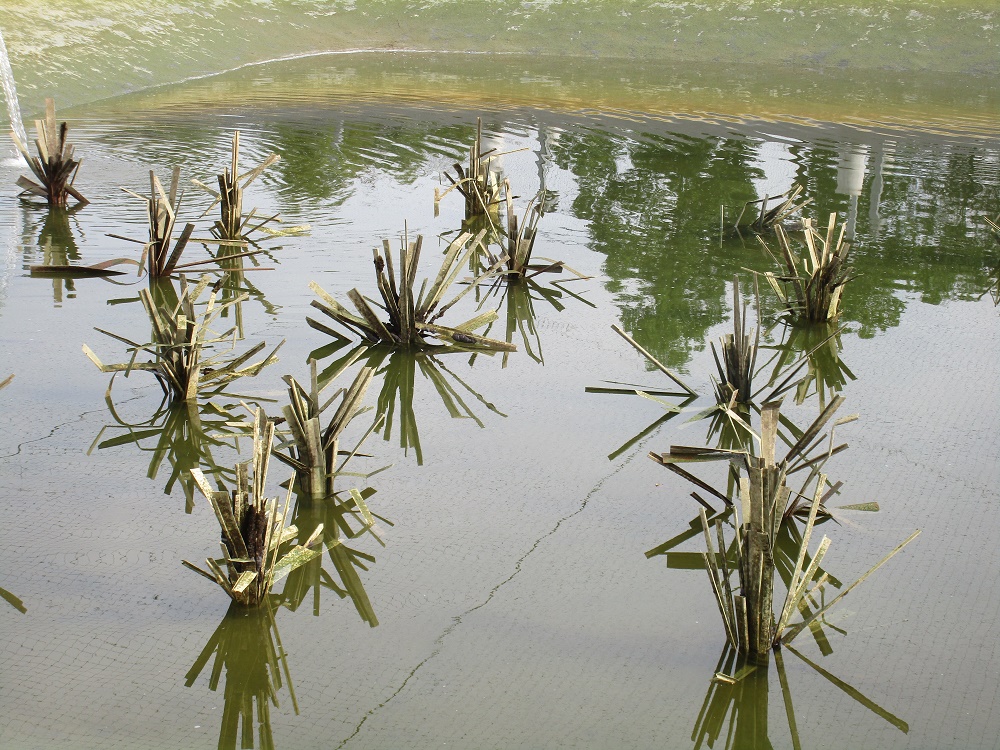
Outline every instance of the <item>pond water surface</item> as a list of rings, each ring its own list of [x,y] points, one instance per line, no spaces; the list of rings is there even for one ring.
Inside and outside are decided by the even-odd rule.
[[[0,166],[0,377],[16,376],[0,394],[6,427],[0,435],[0,584],[17,606],[0,602],[0,746],[5,748],[398,747],[644,747],[994,748],[1000,735],[997,519],[1000,322],[993,298],[1000,252],[983,219],[1000,214],[1000,148],[996,85],[965,73],[833,76],[827,71],[703,64],[670,73],[636,60],[544,64],[533,57],[368,53],[292,59],[93,102],[82,83],[68,93],[70,137],[85,158],[77,185],[93,204],[67,215],[15,200],[20,164],[10,156]],[[375,355],[378,372],[366,402],[389,415],[363,466],[393,465],[368,479],[377,532],[350,539],[277,587],[269,609],[253,615],[231,608],[220,590],[180,566],[216,553],[217,520],[186,474],[191,465],[227,467],[247,457],[248,443],[206,442],[190,414],[161,409],[161,388],[142,372],[110,382],[80,351],[85,343],[106,362],[126,361],[125,346],[94,327],[144,342],[149,325],[136,296],[146,280],[32,278],[30,265],[139,257],[135,246],[106,234],[145,237],[144,205],[118,187],[145,192],[151,170],[210,182],[226,162],[232,131],[239,129],[246,165],[278,152],[282,159],[248,190],[249,204],[312,228],[307,236],[270,240],[238,313],[245,343],[285,341],[278,363],[231,389],[254,399],[285,399],[284,374],[305,380],[311,355],[330,367],[329,337],[307,326],[313,280],[340,300],[354,287],[374,296],[371,251],[385,238],[424,234],[424,276],[462,221],[462,203],[454,193],[433,208],[444,170],[465,159],[478,117],[522,203],[543,187],[548,193],[535,253],[565,262],[590,279],[509,292],[490,334],[519,345],[509,357]],[[878,502],[878,512],[842,509],[822,528],[834,541],[823,566],[840,582],[851,582],[917,527],[923,535],[774,662],[731,689],[710,680],[726,669],[725,637],[706,577],[690,556],[703,542],[693,533],[666,554],[644,555],[698,526],[690,486],[645,457],[675,444],[710,445],[709,422],[690,418],[713,403],[711,342],[730,329],[733,276],[752,295],[751,271],[772,268],[758,241],[727,229],[744,202],[786,190],[801,184],[817,218],[836,211],[853,236],[856,277],[844,295],[843,332],[818,356],[799,400],[788,394],[783,411],[802,427],[838,392],[862,419],[841,430],[850,447],[827,465],[843,486],[830,507]],[[617,323],[701,394],[671,420],[653,400],[585,391],[613,380],[664,389],[664,378],[610,329]],[[777,325],[777,304],[764,293],[765,358],[807,350],[818,334]],[[338,523],[337,509],[299,504],[299,530]],[[232,396],[199,414],[202,431],[241,414]],[[208,203],[191,188],[181,213],[194,222]],[[272,469],[273,494],[286,471]]]

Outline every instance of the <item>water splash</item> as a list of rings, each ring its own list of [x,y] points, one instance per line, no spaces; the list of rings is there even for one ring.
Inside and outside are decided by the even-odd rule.
[[[29,142],[24,128],[12,70],[3,36],[0,29],[0,83],[2,87],[12,128],[23,144],[27,145]]]

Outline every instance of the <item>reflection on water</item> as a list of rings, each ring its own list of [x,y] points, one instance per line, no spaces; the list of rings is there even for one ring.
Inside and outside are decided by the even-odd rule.
[[[817,395],[820,409],[825,408],[829,400],[841,392],[847,383],[857,378],[840,356],[842,345],[841,335],[843,331],[832,324],[814,324],[790,323],[783,326],[781,341],[774,345],[763,345],[763,349],[773,349],[775,354],[762,366],[766,367],[773,363],[769,385],[777,385],[785,377],[785,373],[804,356],[806,360],[803,364],[805,369],[795,387],[794,399],[796,404],[803,404],[811,395]]]
[[[714,749],[721,736],[725,750],[768,750],[773,747],[769,736],[768,685],[768,668],[748,665],[728,643],[720,658],[694,726],[691,738],[696,749],[705,745]],[[789,713],[793,747],[800,747],[793,714]],[[783,675],[783,667],[778,667],[779,673]]]
[[[881,135],[773,124],[773,137],[740,122],[706,135],[703,121],[686,126],[639,117],[626,130],[617,126],[604,128],[582,115],[550,128],[551,113],[529,111],[492,125],[495,131],[541,147],[543,131],[550,160],[543,163],[546,181],[559,194],[559,203],[545,218],[545,236],[593,267],[603,262],[602,277],[622,311],[624,327],[671,366],[702,372],[708,358],[695,356],[728,315],[728,281],[736,271],[766,264],[756,246],[718,237],[720,205],[735,205],[798,181],[817,206],[854,217],[860,276],[844,314],[865,336],[896,324],[905,305],[968,298],[981,292],[989,280],[981,240],[972,229],[998,198],[995,144],[919,136],[894,142]],[[468,129],[441,120],[468,120],[468,112],[397,117],[380,106],[357,105],[347,114],[309,106],[242,111],[236,115],[255,126],[246,130],[248,150],[281,151],[283,158],[270,181],[260,181],[266,204],[276,203],[311,221],[306,212],[317,211],[321,222],[341,224],[346,230],[286,244],[284,278],[264,277],[285,309],[271,308],[261,294],[259,306],[299,336],[289,305],[302,303],[302,278],[326,260],[364,231],[372,213],[383,211],[383,197],[432,186],[432,176],[467,138]],[[486,412],[503,413],[462,379],[470,376],[441,356],[382,351],[369,353],[366,363],[379,369],[379,410],[386,415],[385,439],[396,439],[421,462],[423,454],[416,421],[425,432],[457,417],[517,431],[524,414],[500,422]],[[344,497],[331,504],[300,503],[296,508],[296,533],[305,539],[323,522],[325,554],[292,573],[271,605],[320,611],[324,589],[352,602],[363,621],[373,626],[379,621],[364,585],[373,557],[362,513]],[[290,688],[273,619],[239,641],[224,622],[192,674],[231,679],[232,705],[224,718],[223,741],[231,745],[249,730],[254,742],[265,743],[262,703]],[[185,466],[219,464],[224,440],[209,424],[229,417],[200,406],[195,412],[177,410],[134,423],[117,415],[98,443],[102,449],[132,444],[149,454],[149,472],[155,477],[170,473],[167,490],[185,482]],[[181,110],[127,129],[117,122],[82,129],[92,135],[94,155],[111,165],[111,177],[134,168],[142,143],[153,143],[168,164],[179,151],[215,152],[224,139],[209,113],[189,117]],[[554,336],[545,317],[568,302],[566,295],[510,286],[504,299],[506,318],[495,324],[547,365],[545,375],[558,379],[561,355],[581,347],[574,335]],[[802,399],[829,398],[851,379],[835,337],[810,360],[811,384],[805,385]],[[727,717],[741,716],[745,726],[731,731],[752,741],[775,738],[775,722],[758,721],[762,696],[749,693],[756,677],[750,676],[738,698],[720,697]],[[730,422],[713,419],[702,424],[719,445],[746,446],[746,437]],[[784,331],[775,356],[792,360],[814,346],[804,332]],[[408,683],[405,701],[417,712],[442,707],[419,680]],[[820,654],[837,645],[837,624],[819,619],[809,625]],[[256,279],[249,262],[221,288],[233,300]],[[561,524],[555,542],[593,534],[583,513],[571,524]],[[261,310],[254,304],[231,312],[252,337]],[[362,655],[341,658],[315,650],[316,672],[335,669]],[[359,268],[346,251],[335,282],[349,288]],[[78,220],[85,230],[103,221],[127,222],[132,219],[92,212]],[[386,656],[386,682],[413,666],[392,654]],[[358,691],[357,702],[376,706],[386,695],[382,687]],[[520,162],[512,154],[510,170],[533,175],[538,166],[531,153]],[[667,542],[661,546],[670,567],[685,567],[684,553]],[[471,680],[461,663],[450,661],[441,674]],[[47,675],[72,676],[75,665],[57,665],[53,656]],[[726,737],[710,720],[699,723],[699,736]],[[259,654],[255,667],[236,663],[239,649]],[[619,452],[677,415],[668,412]],[[805,618],[824,605],[819,591],[815,602],[803,601]],[[603,367],[616,356],[594,346],[594,357]],[[630,482],[625,471],[609,482],[609,492]],[[537,580],[526,570],[514,583],[527,587]],[[78,617],[73,626],[88,628],[96,614]],[[290,343],[302,354],[312,345],[300,338]],[[778,560],[779,575],[788,575],[788,555]],[[140,452],[120,451],[131,468]],[[629,534],[634,519],[625,511],[620,519]],[[622,695],[602,696],[616,711]],[[625,436],[597,436],[611,447]],[[413,200],[430,214],[430,196]],[[462,597],[475,598],[477,582],[464,589]],[[580,716],[569,710],[558,718],[574,723]],[[478,615],[495,618],[494,607],[483,607]],[[370,189],[375,207],[360,205]],[[81,252],[88,256],[88,245],[75,233]],[[44,625],[47,638],[64,635]],[[4,342],[21,334],[10,327]],[[791,546],[797,526],[787,525]],[[41,227],[30,229],[32,245]],[[822,695],[808,703],[815,711]],[[408,640],[399,650],[413,653]],[[261,674],[260,663],[275,665]],[[155,654],[147,665],[159,668]],[[177,703],[168,693],[164,705]],[[701,532],[695,524],[688,539]]]
[[[898,294],[901,289],[915,291],[932,304],[948,298],[971,298],[986,287],[982,266],[975,262],[985,254],[975,232],[975,218],[989,214],[1000,201],[1000,187],[994,167],[996,151],[957,144],[895,144],[894,169],[885,175],[886,161],[857,159],[865,148],[886,150],[884,139],[871,135],[872,144],[852,144],[847,165],[841,163],[840,147],[793,138],[765,160],[763,145],[745,137],[666,137],[653,132],[638,138],[597,130],[580,129],[563,134],[552,146],[555,162],[575,176],[580,190],[573,203],[573,214],[587,220],[593,248],[607,255],[604,269],[622,312],[623,326],[668,366],[680,367],[705,344],[709,328],[726,320],[725,280],[744,268],[761,269],[768,267],[757,245],[719,237],[720,206],[740,205],[763,194],[777,194],[793,183],[802,185],[818,217],[835,211],[856,221],[853,263],[858,275],[844,304],[843,320],[858,323],[863,337],[897,324],[905,304]],[[769,172],[790,169],[787,182],[768,189]],[[870,225],[866,201],[878,217],[877,226]],[[881,171],[865,174],[867,166]]]
[[[279,707],[279,693],[285,685],[294,711],[298,715],[298,707],[284,650],[271,603],[266,601],[259,607],[246,607],[233,603],[190,669],[185,676],[185,686],[191,687],[214,656],[208,680],[209,690],[216,692],[222,680],[224,704],[218,744],[219,750],[234,750],[238,748],[258,748],[265,750],[275,747],[271,733],[270,706]]]
[[[414,351],[385,346],[376,346],[367,350],[359,360],[364,366],[375,368],[375,377],[382,380],[377,401],[377,414],[385,417],[381,431],[384,441],[391,441],[394,430],[399,431],[399,445],[407,456],[412,448],[419,466],[424,462],[414,404],[417,371],[431,384],[452,419],[471,419],[481,428],[486,426],[475,409],[482,415],[484,409],[503,417],[507,416],[444,364],[440,357],[429,351]],[[328,365],[319,376],[320,382],[324,382],[357,353],[357,348]],[[341,345],[335,344],[312,352],[309,357],[321,360]],[[483,408],[475,407],[476,401]]]
[[[789,123],[726,123],[725,129],[698,121],[645,119],[600,128],[584,119],[554,128],[551,114],[531,111],[508,122],[489,112],[483,127],[509,147],[514,136],[532,145],[523,158],[560,200],[545,217],[545,236],[557,235],[573,222],[583,221],[589,247],[605,256],[606,283],[621,309],[623,327],[670,367],[680,367],[706,345],[708,330],[726,319],[726,280],[740,272],[771,268],[757,243],[719,235],[720,210],[802,185],[810,217],[825,217],[834,212],[854,226],[853,265],[858,275],[845,302],[843,319],[867,337],[898,324],[907,292],[935,304],[946,299],[973,299],[990,285],[987,247],[976,229],[1000,204],[997,152],[991,141],[941,137],[899,139],[871,129],[826,128]],[[337,113],[306,101],[291,110],[252,112],[244,126],[244,148],[256,155],[276,151],[283,156],[261,188],[272,190],[283,207],[322,229],[346,221],[341,211],[380,174],[406,187],[442,170],[462,155],[475,130],[463,112],[397,111],[384,102]],[[153,144],[167,164],[186,153],[190,159],[207,160],[217,153],[225,132],[193,128],[186,119],[161,121],[153,110],[149,129],[169,135]],[[121,159],[132,160],[150,140],[126,129],[104,128],[94,136]],[[270,80],[251,78],[238,84],[268,90]],[[765,300],[764,318],[773,313],[773,302]]]
[[[563,287],[557,281],[548,286],[540,284],[531,277],[516,279],[502,277],[495,280],[482,299],[496,305],[500,321],[505,321],[505,334],[503,340],[510,344],[514,344],[535,362],[544,365],[541,338],[535,323],[536,316],[535,302],[545,302],[557,312],[562,312],[566,307],[564,303],[568,296],[593,307],[591,303],[578,294]],[[507,366],[510,352],[502,352],[502,368]],[[488,336],[498,321],[493,321],[483,332],[483,336]],[[478,354],[473,354],[470,361],[474,362]]]
[[[223,478],[228,476],[230,483],[235,483],[232,468],[226,468],[213,456],[212,449],[238,450],[237,437],[247,432],[235,426],[243,417],[240,406],[194,401],[175,402],[164,399],[149,418],[134,422],[124,419],[114,405],[109,388],[105,399],[114,423],[103,427],[87,452],[134,444],[140,451],[151,453],[146,476],[155,480],[165,460],[170,469],[163,494],[170,495],[178,481],[185,494],[185,513],[191,513],[195,504],[194,496],[195,484],[189,472],[193,468],[201,467],[207,477],[214,478],[220,491],[225,489]],[[106,433],[113,435],[102,440]]]
[[[319,616],[322,590],[327,589],[342,599],[350,598],[362,620],[374,628],[378,625],[378,620],[358,570],[368,572],[368,565],[375,563],[375,556],[355,548],[368,534],[384,546],[375,526],[377,521],[393,526],[389,520],[360,507],[350,493],[343,492],[318,501],[300,494],[297,498],[292,522],[297,529],[300,543],[310,538],[319,525],[323,525],[322,544],[333,566],[334,578],[321,555],[292,571],[288,576],[279,599],[280,604],[292,610],[298,609],[307,599],[311,599],[313,615]],[[370,488],[360,491],[360,495],[366,502],[376,491]]]
[[[74,213],[81,207],[77,206],[70,208],[61,207],[43,208],[26,201],[22,201],[24,234],[22,244],[26,250],[34,244],[42,253],[41,265],[64,266],[79,261],[83,258],[76,237],[81,231],[78,223],[74,232]],[[76,286],[73,278],[52,277],[53,301],[59,307],[65,299],[72,299],[76,297]],[[39,222],[36,215],[44,210],[44,218]],[[36,241],[34,233],[38,232]]]
[[[275,270],[271,267],[264,267],[257,255],[245,256],[245,248],[231,245],[220,245],[212,255],[217,258],[219,267],[223,272],[220,280],[218,301],[223,305],[234,303],[223,311],[221,318],[227,319],[232,311],[233,324],[240,339],[245,338],[243,303],[244,299],[250,299],[261,305],[268,316],[276,317],[280,307],[270,303],[264,294],[248,276],[248,272]],[[282,247],[274,247],[267,250],[257,248],[271,264],[278,262],[273,253],[279,251]],[[246,262],[250,263],[249,269]]]
[[[371,168],[387,172],[404,184],[412,183],[427,167],[428,162],[446,162],[461,158],[467,141],[474,136],[474,127],[466,124],[452,125],[427,124],[416,121],[397,123],[391,121],[369,122],[334,116],[333,122],[310,123],[276,122],[262,134],[261,143],[283,155],[273,169],[285,189],[313,201],[335,206],[341,205],[358,190],[357,181]]]
[[[751,666],[727,643],[720,657],[692,731],[691,739],[696,749],[704,746],[729,750],[768,750],[775,746],[786,746],[786,737],[790,739],[792,747],[798,750],[810,736],[810,727],[799,725],[795,717],[794,702],[796,694],[791,688],[782,652],[787,650],[857,702],[905,734],[910,730],[907,723],[870,699],[855,688],[808,659],[791,647],[776,650],[774,661],[787,725],[775,727],[769,723],[770,666]]]

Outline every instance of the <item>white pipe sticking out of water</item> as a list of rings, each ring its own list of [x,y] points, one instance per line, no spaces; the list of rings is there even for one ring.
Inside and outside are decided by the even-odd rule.
[[[0,31],[0,85],[3,89],[12,128],[26,147],[28,142],[23,124],[16,92],[16,88],[2,31]],[[16,266],[16,240],[13,236],[0,268],[0,309],[5,301],[10,278]]]
[[[21,113],[17,97],[15,82],[6,47],[1,30],[0,31],[0,83],[2,87],[12,128],[22,143],[27,146],[29,142],[23,125]]]

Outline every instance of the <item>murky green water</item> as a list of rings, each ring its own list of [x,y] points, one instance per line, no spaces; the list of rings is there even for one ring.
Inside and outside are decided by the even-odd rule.
[[[1000,321],[991,296],[1000,253],[983,220],[1000,213],[996,84],[978,75],[997,37],[969,29],[995,22],[988,6],[891,8],[887,27],[932,16],[937,40],[961,34],[964,42],[880,66],[861,55],[848,66],[790,71],[791,52],[736,69],[717,52],[665,70],[662,39],[637,36],[638,23],[694,16],[679,27],[724,36],[694,4],[522,4],[516,53],[549,43],[554,29],[578,29],[596,59],[370,53],[291,60],[99,101],[103,97],[261,59],[244,46],[201,48],[223,26],[254,39],[258,16],[276,30],[274,57],[339,46],[327,34],[350,27],[353,47],[465,48],[442,31],[464,28],[475,47],[494,51],[484,26],[458,26],[462,13],[484,13],[492,29],[501,10],[431,3],[402,37],[384,29],[387,16],[405,28],[403,6],[358,4],[347,7],[268,3],[212,7],[143,8],[155,45],[101,3],[72,6],[20,25],[0,16],[27,107],[55,88],[84,161],[78,184],[93,204],[70,215],[55,215],[13,199],[21,164],[0,163],[0,377],[16,376],[0,394],[7,427],[0,435],[0,583],[22,606],[1,603],[0,746],[13,748],[338,747],[646,747],[993,748],[1000,731],[994,505],[997,500]],[[385,237],[423,233],[428,257],[462,224],[461,200],[432,201],[444,170],[463,158],[481,114],[487,142],[507,152],[501,166],[524,199],[544,185],[550,196],[535,253],[564,261],[592,279],[508,295],[490,334],[519,344],[511,357],[374,355],[378,374],[366,401],[389,415],[364,466],[394,465],[369,479],[379,540],[329,507],[296,505],[296,523],[305,536],[321,521],[344,542],[285,581],[264,613],[230,612],[225,594],[179,564],[215,553],[218,525],[185,473],[194,464],[230,467],[249,447],[203,439],[241,409],[233,397],[195,415],[160,408],[160,387],[140,374],[115,380],[111,409],[104,399],[109,380],[79,350],[85,342],[107,362],[122,361],[124,347],[93,327],[145,341],[149,325],[136,298],[143,281],[31,278],[28,267],[40,263],[92,263],[136,252],[106,233],[142,237],[143,204],[118,189],[145,190],[149,169],[209,181],[225,162],[233,129],[240,129],[246,164],[277,151],[283,159],[250,189],[252,205],[313,228],[309,236],[269,241],[264,271],[247,272],[238,320],[249,342],[285,340],[279,363],[234,389],[258,398],[284,399],[283,374],[306,379],[311,352],[329,367],[328,337],[306,326],[313,279],[339,299],[355,286],[372,295],[371,250]],[[719,228],[748,200],[784,190],[801,183],[820,217],[836,211],[854,233],[856,279],[847,290],[841,337],[818,354],[800,405],[788,396],[788,415],[802,426],[838,391],[863,419],[841,431],[852,448],[829,462],[830,474],[845,483],[831,507],[878,501],[880,512],[836,511],[825,566],[840,582],[852,581],[916,527],[924,534],[769,667],[729,689],[710,678],[732,668],[708,583],[687,554],[701,549],[696,533],[663,555],[643,555],[697,526],[689,486],[644,456],[674,444],[707,444],[710,424],[687,419],[712,403],[710,342],[729,327],[732,275],[770,268],[757,242]],[[617,322],[702,394],[676,419],[643,398],[584,392],[607,381],[666,385],[609,327]],[[792,357],[815,344],[817,333],[776,326],[765,335],[768,355]],[[730,16],[779,13],[778,4],[726,4]],[[78,30],[77,47],[51,41],[55,23]],[[836,22],[882,24],[859,4]],[[832,12],[797,3],[812,25],[834,22]],[[183,213],[193,221],[204,206],[192,190]],[[604,31],[611,15],[623,18],[620,38]],[[299,33],[287,30],[298,13],[314,20]],[[775,35],[786,48],[816,39]],[[765,295],[763,318],[774,321],[775,303]]]

